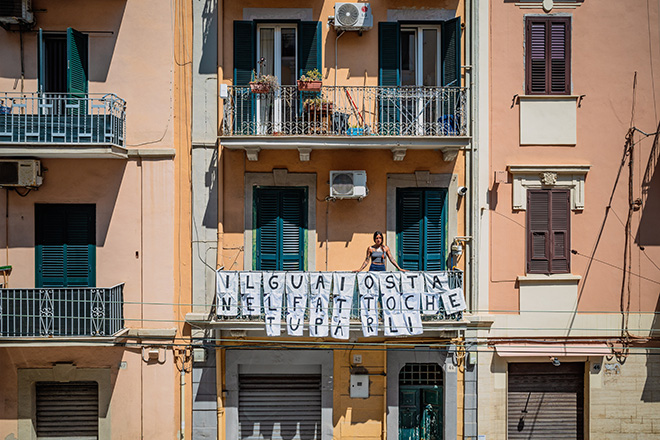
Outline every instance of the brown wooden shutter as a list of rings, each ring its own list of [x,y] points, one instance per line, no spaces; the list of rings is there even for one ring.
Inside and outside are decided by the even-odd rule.
[[[528,199],[527,203],[528,217],[527,227],[528,233],[528,250],[527,273],[550,273],[550,219],[549,210],[550,192],[546,190],[528,190]]]
[[[552,243],[550,269],[550,273],[566,273],[570,272],[569,258],[570,236],[570,196],[568,190],[550,190],[551,200],[551,224],[550,226]]]
[[[571,51],[570,40],[570,17],[526,17],[526,94],[570,94],[570,55]]]

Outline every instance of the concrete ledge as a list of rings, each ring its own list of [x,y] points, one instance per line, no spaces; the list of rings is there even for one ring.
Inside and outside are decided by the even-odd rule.
[[[129,338],[152,339],[173,339],[176,335],[177,331],[175,328],[169,329],[145,329],[140,328],[136,329],[129,329],[128,333],[125,337]]]
[[[541,274],[529,274],[524,276],[518,276],[517,281],[521,284],[526,284],[537,283],[541,284],[566,283],[577,283],[583,278],[579,275],[567,274],[553,274],[549,275]]]
[[[172,148],[131,148],[127,150],[128,158],[137,158],[135,157],[144,158],[174,158],[176,154],[176,150]]]

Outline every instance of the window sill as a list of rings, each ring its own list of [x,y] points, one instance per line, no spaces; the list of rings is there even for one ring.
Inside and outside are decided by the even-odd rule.
[[[529,284],[536,283],[534,284],[573,283],[577,284],[582,278],[580,275],[575,275],[568,273],[566,274],[552,274],[548,275],[544,274],[529,274],[517,277],[518,284]]]
[[[537,94],[539,95],[532,94],[530,95],[526,94],[524,95],[518,95],[518,99],[522,100],[535,99],[550,99],[554,100],[558,99],[573,100],[577,101],[582,95],[575,95],[553,94]]]

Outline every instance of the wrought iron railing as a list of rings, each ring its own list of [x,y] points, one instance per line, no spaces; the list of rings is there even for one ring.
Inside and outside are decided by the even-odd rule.
[[[320,92],[299,91],[296,86],[281,86],[267,93],[253,93],[249,86],[229,86],[228,97],[224,99],[222,128],[224,136],[259,136],[263,135],[314,136],[468,136],[467,109],[467,89],[459,87],[405,87],[351,86],[323,87]]]
[[[459,321],[463,319],[463,312],[459,312],[451,314],[446,313],[443,306],[442,301],[439,302],[440,309],[438,313],[434,315],[422,315],[422,321],[426,322],[441,321]],[[237,321],[264,321],[265,317],[263,306],[263,297],[261,302],[261,314],[249,316],[242,314],[241,307],[238,307],[238,316],[216,316],[217,320],[226,322]],[[451,289],[463,288],[463,272],[459,270],[446,272],[448,277],[448,287]],[[360,320],[359,297],[357,290],[353,296],[353,303],[351,309],[351,320],[356,321]],[[285,317],[287,313],[286,293],[284,293],[284,297],[282,301],[282,316]],[[329,308],[330,314],[332,313],[333,305],[332,295],[330,295]],[[382,322],[383,316],[383,310],[379,304],[379,318]],[[308,320],[309,310],[305,312],[305,320]],[[212,310],[214,317],[216,310]]]
[[[78,94],[56,93],[0,93],[0,145],[15,144],[86,145],[109,145],[121,147],[125,145],[126,102],[113,94]]]
[[[0,336],[7,337],[90,336],[112,336],[124,328],[123,305],[123,283],[110,288],[83,287],[18,289],[0,289]]]

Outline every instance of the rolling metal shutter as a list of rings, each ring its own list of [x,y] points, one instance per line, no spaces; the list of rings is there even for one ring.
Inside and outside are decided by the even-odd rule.
[[[98,439],[98,419],[99,415],[98,400],[98,384],[94,382],[70,382],[66,383],[54,382],[36,382],[36,430],[38,439],[65,439],[87,440]]]
[[[580,440],[584,438],[584,363],[562,363],[558,368],[549,363],[509,363],[508,382],[508,440],[523,439],[527,440],[542,439],[573,439]]]
[[[277,439],[298,440],[302,439],[309,440],[321,438],[321,375],[307,374],[285,375],[239,375],[239,439]]]

